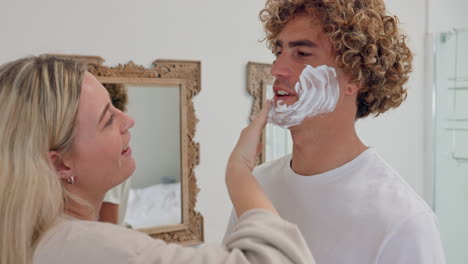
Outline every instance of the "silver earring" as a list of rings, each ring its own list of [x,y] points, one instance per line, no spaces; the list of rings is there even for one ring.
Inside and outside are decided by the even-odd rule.
[[[67,180],[68,183],[70,184],[74,184],[75,180],[74,176],[70,176]]]

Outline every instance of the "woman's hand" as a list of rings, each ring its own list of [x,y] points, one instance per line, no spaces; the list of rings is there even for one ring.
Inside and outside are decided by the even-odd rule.
[[[268,199],[252,174],[252,171],[255,166],[256,158],[261,149],[260,140],[263,129],[266,125],[269,106],[269,101],[266,101],[262,110],[254,119],[249,126],[243,129],[236,145],[229,159],[226,172],[226,182],[230,197],[238,216],[251,209],[261,208],[277,213],[274,207]]]
[[[256,162],[256,158],[261,151],[262,147],[260,143],[260,139],[264,128],[267,122],[267,117],[269,109],[269,101],[267,100],[264,104],[263,109],[256,116],[250,124],[250,125],[243,129],[240,136],[238,141],[229,159],[228,165],[228,169],[231,167],[241,167],[246,166],[251,172],[255,166]]]

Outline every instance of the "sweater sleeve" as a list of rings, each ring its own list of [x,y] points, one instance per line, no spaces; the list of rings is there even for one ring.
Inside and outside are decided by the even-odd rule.
[[[279,264],[313,264],[315,263],[306,243],[296,225],[291,224],[278,216],[265,210],[255,209],[244,213],[239,219],[238,224],[234,227],[232,232],[225,237],[224,245],[209,245],[198,248],[192,248],[182,247],[177,245],[161,243],[156,247],[148,245],[137,255],[134,263],[139,264],[155,263],[164,264],[168,263],[175,264],[189,263],[194,264],[213,264],[217,263],[234,264],[248,264],[252,263]]]

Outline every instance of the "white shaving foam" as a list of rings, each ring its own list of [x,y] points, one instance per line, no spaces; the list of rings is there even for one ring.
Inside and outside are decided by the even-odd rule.
[[[338,101],[340,91],[335,68],[324,65],[319,66],[315,68],[309,65],[307,65],[300,75],[299,80],[295,86],[295,90],[299,98],[297,102],[289,106],[284,104],[282,100],[279,100],[276,105],[272,99],[268,116],[268,122],[281,127],[286,128],[301,124],[306,118],[330,112],[334,110]]]

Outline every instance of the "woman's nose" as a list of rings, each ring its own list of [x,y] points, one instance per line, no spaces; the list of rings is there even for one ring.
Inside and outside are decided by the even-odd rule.
[[[122,127],[122,133],[126,133],[129,129],[133,127],[135,123],[134,119],[128,115],[124,113],[124,121]]]
[[[127,116],[129,120],[129,128],[128,126],[129,129],[133,127],[135,123],[134,119],[130,116]]]

